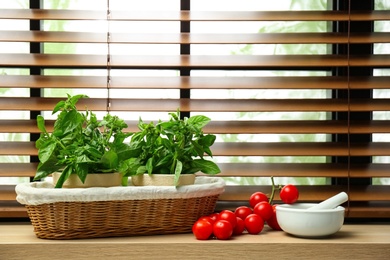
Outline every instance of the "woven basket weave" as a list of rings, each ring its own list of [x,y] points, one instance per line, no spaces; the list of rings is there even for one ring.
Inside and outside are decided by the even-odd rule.
[[[124,236],[147,235],[174,234],[191,232],[192,225],[199,217],[210,214],[214,211],[217,200],[221,191],[218,191],[217,194],[193,197],[187,195],[183,198],[137,199],[97,201],[64,201],[34,205],[25,205],[36,235],[38,238],[49,239],[73,239],[107,237]]]
[[[162,234],[183,233],[190,232],[193,224],[200,216],[211,214],[213,212],[218,196],[203,197],[186,199],[133,200],[121,201],[75,202],[61,202],[49,204],[37,205],[26,205],[36,236],[40,238],[53,239],[65,239],[88,238],[120,236],[147,235]]]

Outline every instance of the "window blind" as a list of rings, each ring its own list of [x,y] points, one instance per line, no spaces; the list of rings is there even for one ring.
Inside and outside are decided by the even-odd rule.
[[[390,76],[389,29],[390,11],[388,7],[375,9],[376,1],[320,1],[327,8],[319,9],[317,5],[311,9],[302,1],[290,1],[302,7],[297,9],[279,10],[245,7],[246,1],[236,1],[237,8],[230,10],[210,7],[202,1],[172,1],[175,7],[168,10],[134,10],[134,4],[126,8],[114,9],[115,0],[105,1],[101,10],[55,8],[33,0],[24,8],[4,8],[0,10],[0,18],[3,23],[26,22],[28,27],[21,29],[0,28],[0,44],[26,44],[18,52],[0,49],[0,88],[4,93],[0,98],[0,110],[4,116],[0,120],[0,133],[4,136],[0,143],[0,181],[17,176],[29,182],[35,174],[37,163],[35,143],[39,131],[36,125],[36,115],[42,113],[49,116],[55,104],[66,96],[67,92],[92,93],[91,98],[80,101],[80,107],[124,116],[129,126],[128,131],[135,131],[139,114],[145,116],[147,120],[156,121],[162,116],[179,108],[183,115],[205,114],[213,119],[204,132],[216,134],[218,142],[211,149],[222,171],[218,176],[227,180],[226,191],[220,196],[219,207],[226,208],[245,203],[254,191],[272,192],[269,180],[272,175],[282,184],[292,181],[298,184],[301,202],[318,202],[342,191],[348,192],[349,200],[346,206],[346,218],[390,218],[390,192],[389,179],[390,147],[389,88]],[[14,183],[0,184],[0,218],[27,217],[25,209],[15,201]],[[80,30],[66,30],[65,22],[80,24]],[[87,46],[79,53],[71,50],[76,43]],[[170,30],[162,33],[158,29],[161,24]],[[232,46],[233,51],[219,52],[227,46]],[[245,30],[251,26],[260,28],[253,32]],[[57,27],[49,27],[50,21],[57,21]],[[262,53],[272,45],[273,53]],[[312,30],[321,25],[325,30]],[[84,23],[93,23],[85,30]],[[320,46],[319,51],[310,46]],[[219,30],[231,26],[231,30]]]

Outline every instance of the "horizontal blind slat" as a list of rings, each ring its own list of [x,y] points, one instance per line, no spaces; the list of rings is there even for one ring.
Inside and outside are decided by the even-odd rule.
[[[205,127],[205,132],[217,134],[222,133],[230,133],[234,134],[245,133],[290,133],[294,134],[299,133],[349,133],[353,134],[370,133],[390,133],[390,122],[384,120],[362,121],[350,121],[348,126],[348,121],[337,120],[339,121],[323,120],[312,121],[306,120],[290,120],[286,121],[273,120],[269,121],[212,121],[209,125]]]
[[[186,76],[176,77],[141,77],[111,76],[110,88],[115,89],[348,89],[348,78],[335,76],[295,77],[288,76],[282,77],[193,77]],[[47,75],[43,76],[25,75],[0,75],[0,87],[25,88],[25,87],[34,88],[94,88],[98,89],[107,88],[107,80],[106,76],[55,76]],[[374,76],[370,77],[351,77],[349,85],[350,89],[388,89],[388,83],[390,80],[390,76]]]
[[[357,43],[385,43],[390,42],[390,34],[383,32],[375,32],[373,33],[353,33],[349,35],[341,33],[252,33],[240,34],[240,38],[235,33],[229,34],[224,33],[214,34],[208,33],[203,34],[199,33],[175,33],[155,34],[151,33],[147,34],[135,33],[112,33],[110,39],[111,44],[123,43],[130,44],[300,44],[345,44],[349,42],[354,44]],[[29,42],[52,43],[107,43],[107,35],[103,33],[77,32],[73,31],[0,31],[0,42]]]
[[[4,184],[0,185],[0,195],[1,201],[0,199],[0,204],[1,206],[1,202],[8,201],[14,201],[16,198],[15,185],[2,185]],[[0,211],[1,213],[1,209]]]
[[[317,99],[225,99],[165,99],[111,99],[111,111],[176,111],[177,107],[182,111],[215,112],[253,112],[266,111],[270,112],[305,111],[348,111],[349,108],[352,111],[386,111],[390,110],[390,102],[386,99],[376,99],[372,100],[364,99],[352,100],[349,106],[347,100]],[[51,98],[0,98],[0,110],[42,110],[51,111],[55,104],[61,99]],[[87,107],[91,110],[102,111],[107,111],[107,103],[106,99],[87,99],[82,101],[78,104],[82,108]]]
[[[13,201],[4,201],[0,200],[0,209],[1,207],[0,214],[0,219],[3,218],[27,218],[28,216],[25,206],[18,203],[17,203],[14,198]],[[4,196],[3,195],[3,194],[0,187],[0,197]]]
[[[291,111],[348,111],[348,104],[346,100],[316,99],[292,99],[288,100],[278,99],[274,100],[268,99],[232,99],[228,100],[218,99],[159,99],[115,99],[111,98],[111,111],[176,111],[178,107],[182,111],[213,111],[217,112],[232,111],[243,112],[272,111],[276,112]],[[0,110],[42,110],[51,111],[55,105],[61,99],[53,98],[0,98]],[[107,103],[106,99],[91,99],[80,100],[79,104],[80,110],[86,107],[91,110],[100,111],[106,111],[107,107]],[[390,107],[385,101],[381,102],[377,99],[377,106],[381,108]],[[356,108],[361,108],[357,103]],[[367,106],[364,102],[362,105]]]
[[[285,163],[281,164],[271,163],[217,163],[221,169],[221,173],[217,176],[226,177],[235,177],[239,176],[246,177],[267,177],[271,176],[278,177],[312,177],[314,172],[319,177],[343,177],[348,176],[348,164],[312,163]],[[382,177],[390,177],[390,172],[387,164],[372,163],[370,164],[354,164],[349,171],[349,176],[353,178]],[[0,163],[0,177],[34,177],[38,163]],[[199,173],[197,175],[203,175],[205,174]]]
[[[386,142],[364,143],[352,143],[350,146],[350,151],[348,151],[348,145],[346,144],[325,142],[306,142],[258,143],[239,143],[228,142],[224,143],[215,143],[213,146],[213,155],[218,156],[349,156],[390,156],[390,143]],[[33,142],[23,142],[1,141],[0,155],[37,155],[37,151]]]
[[[390,185],[372,186],[373,185],[365,186],[355,186],[348,188],[347,186],[337,185],[297,185],[299,192],[299,199],[303,202],[317,202],[322,201],[340,192],[344,191],[348,192],[348,196],[351,201],[390,201]],[[220,200],[224,201],[225,200],[247,201],[252,193],[257,191],[261,191],[267,194],[271,194],[271,186],[265,185],[257,185],[255,186],[245,185],[243,186],[227,186],[224,193],[220,195]],[[279,194],[275,193],[275,200],[280,201]]]
[[[348,66],[345,56],[321,55],[282,55],[278,56],[258,55],[237,55],[233,56],[225,55],[212,56],[198,55],[199,56],[177,55],[138,55],[136,56],[122,55],[123,56],[113,55],[111,61],[112,68],[158,68],[177,69],[181,67],[202,68],[231,68],[238,67],[245,68],[274,67],[295,67]],[[78,68],[83,67],[106,68],[107,64],[107,58],[105,55],[77,54],[63,55],[65,54],[3,54],[0,62],[0,66],[17,67],[23,67],[36,66],[64,68],[73,67]]]
[[[390,20],[390,11],[386,10],[366,11],[351,11],[350,15],[344,11],[296,11],[292,12],[288,11],[199,11],[166,11],[162,12],[152,11],[126,11],[112,10],[110,20],[115,21],[259,21],[349,21],[347,20],[359,21]],[[2,9],[0,13],[0,19],[19,19],[42,20],[105,20],[108,14],[104,11],[90,10],[64,10],[44,9],[40,10],[18,9]]]
[[[26,141],[17,141],[19,142],[11,141],[1,141],[0,144],[0,155],[10,156],[14,155],[31,156],[37,155],[38,153],[37,149],[35,147],[35,143],[31,141],[32,142]]]
[[[390,66],[390,54],[380,54],[371,56],[351,56],[348,63],[346,56],[338,55],[214,55],[152,55],[112,55],[111,60],[111,68],[126,68],[141,69],[145,68],[164,69],[174,69],[185,68],[204,69],[208,68],[229,69],[235,68],[248,69],[273,68],[307,68],[336,67],[357,66],[355,67],[368,66],[379,67],[386,66]],[[79,68],[83,67],[96,68],[106,68],[107,64],[106,55],[88,54],[2,54],[2,60],[0,60],[0,66],[7,67],[27,67],[34,66],[52,68]]]
[[[354,218],[379,218],[386,219],[390,218],[390,203],[387,201],[381,202],[383,201],[377,202],[379,201],[370,201],[372,202],[358,203],[351,203],[349,208],[347,212],[348,213],[347,217]]]
[[[227,142],[223,143],[215,143],[213,146],[213,155],[218,156],[294,156],[348,156],[348,149],[347,144],[319,142],[315,143],[299,142],[267,143],[264,142],[260,143],[240,143]]]
[[[384,163],[374,163],[366,164],[360,163],[362,164],[352,164],[350,170],[350,177],[355,178],[371,178],[375,177],[382,178],[386,177],[389,178],[390,176],[389,165]]]
[[[204,133],[221,134],[272,134],[270,133],[281,134],[286,133],[293,134],[326,133],[343,133],[345,134],[349,132],[353,134],[386,133],[390,133],[390,122],[384,120],[370,121],[353,121],[349,123],[349,129],[347,128],[348,122],[340,120],[341,121],[319,120],[312,121],[304,120],[294,120],[282,121],[277,120],[273,121],[211,121],[204,129]],[[35,120],[17,120],[0,120],[0,133],[40,133]],[[127,120],[128,127],[124,130],[127,132],[133,132],[138,131],[138,121],[131,121]],[[53,126],[53,120],[45,120],[48,131],[51,131]]]
[[[1,162],[0,165],[0,177],[34,177],[38,164],[39,163],[31,163],[23,162],[19,163],[15,162],[9,163],[5,162]]]

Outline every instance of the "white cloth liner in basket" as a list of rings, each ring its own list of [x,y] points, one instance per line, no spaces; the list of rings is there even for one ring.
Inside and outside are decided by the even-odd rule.
[[[15,189],[17,194],[16,200],[23,205],[37,205],[60,202],[84,202],[101,201],[124,200],[166,199],[182,198],[189,198],[211,196],[220,194],[224,191],[225,183],[223,179],[218,177],[211,177],[197,176],[195,180],[195,184],[176,187],[172,186],[137,186],[98,188],[79,188],[65,189],[67,188],[56,189],[52,183],[48,182],[35,182],[18,184]]]

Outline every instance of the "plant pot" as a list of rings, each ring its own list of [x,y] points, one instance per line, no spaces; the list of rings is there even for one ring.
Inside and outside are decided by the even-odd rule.
[[[132,182],[134,186],[174,186],[174,175],[170,174],[151,174],[153,175],[146,174],[142,174],[140,175],[135,175],[131,177]],[[190,185],[194,184],[195,180],[195,174],[182,174],[179,179],[178,185],[176,186]]]
[[[82,183],[77,174],[71,174],[67,180],[63,183],[63,188],[77,188],[100,187],[108,187],[121,186],[122,180],[122,174],[118,173],[91,173],[87,175],[84,183]],[[55,185],[60,177],[61,173],[60,172],[56,172],[52,174],[53,180],[53,184]]]

